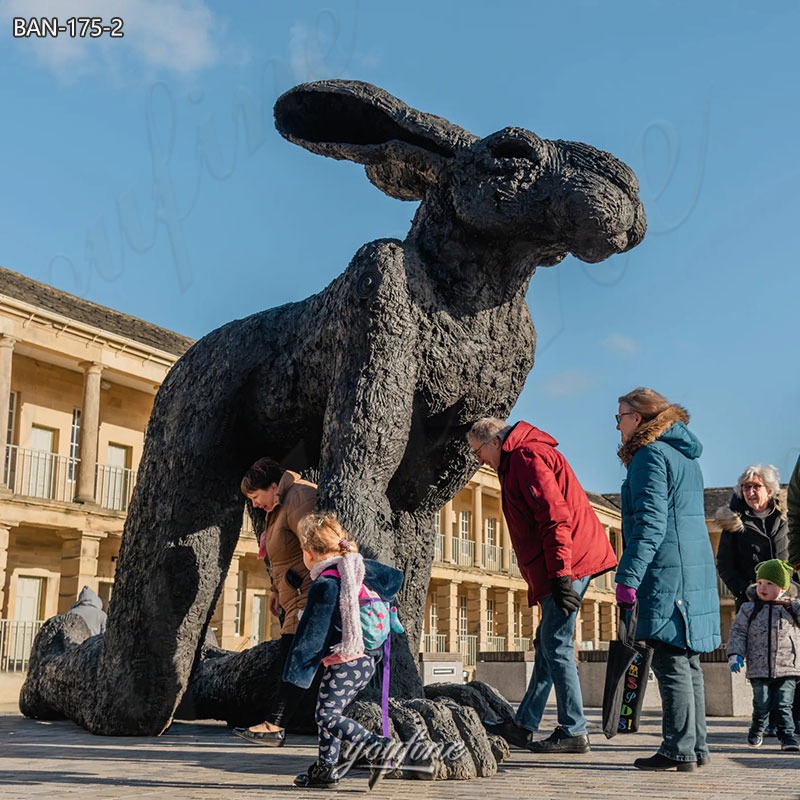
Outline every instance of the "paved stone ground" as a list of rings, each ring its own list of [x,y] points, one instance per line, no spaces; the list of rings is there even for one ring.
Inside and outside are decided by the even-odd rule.
[[[47,723],[26,719],[14,712],[0,710],[0,799],[14,800],[18,798],[79,797],[83,800],[106,800],[110,798],[161,798],[179,800],[274,798],[349,797],[367,792],[366,772],[353,772],[334,791],[300,790],[291,786],[293,776],[304,769],[315,757],[315,739],[295,737],[282,749],[256,747],[236,738],[220,723],[176,723],[160,738],[96,737],[67,721]],[[749,749],[745,743],[746,719],[713,718],[708,721],[713,763],[692,773],[645,773],[631,767],[633,758],[654,753],[660,738],[660,719],[654,711],[645,715],[641,732],[607,741],[600,732],[592,734],[592,752],[584,756],[545,757],[514,749],[495,777],[467,782],[436,782],[385,780],[374,793],[375,798],[421,799],[446,798],[493,800],[512,798],[552,798],[560,800],[575,798],[681,798],[687,800],[740,800],[771,797],[793,800],[800,798],[800,753],[782,753],[775,739],[767,739],[761,749]],[[599,724],[599,712],[588,712],[593,725]]]

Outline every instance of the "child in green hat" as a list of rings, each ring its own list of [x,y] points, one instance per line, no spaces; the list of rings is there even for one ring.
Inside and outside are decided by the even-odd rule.
[[[747,590],[748,601],[743,603],[734,620],[730,633],[727,650],[731,672],[739,672],[746,661],[746,675],[753,688],[753,713],[747,741],[750,746],[757,747],[763,743],[764,730],[771,710],[776,712],[778,737],[783,751],[800,751],[800,744],[795,737],[792,709],[797,679],[800,675],[800,606],[795,586],[791,581],[792,565],[778,559],[772,559],[756,565],[756,583]]]

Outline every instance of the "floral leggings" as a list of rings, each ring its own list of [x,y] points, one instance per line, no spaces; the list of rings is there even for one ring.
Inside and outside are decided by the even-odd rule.
[[[343,715],[344,710],[362,688],[369,682],[375,671],[375,662],[373,656],[365,655],[355,660],[326,667],[320,685],[315,714],[315,718],[318,728],[319,750],[319,761],[334,765],[338,762],[342,740],[355,744],[382,740],[368,731],[356,721]]]

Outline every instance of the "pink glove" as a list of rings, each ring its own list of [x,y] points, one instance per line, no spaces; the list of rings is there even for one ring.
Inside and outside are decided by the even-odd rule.
[[[623,584],[617,584],[616,589],[616,601],[619,606],[631,608],[635,604],[636,600],[636,589],[627,586]]]

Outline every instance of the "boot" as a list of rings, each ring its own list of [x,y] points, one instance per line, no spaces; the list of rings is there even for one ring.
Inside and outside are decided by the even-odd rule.
[[[315,761],[309,768],[306,773],[302,773],[296,776],[293,782],[294,786],[302,788],[327,788],[335,786],[339,783],[339,777],[337,769],[335,765],[325,763],[320,761]]]

